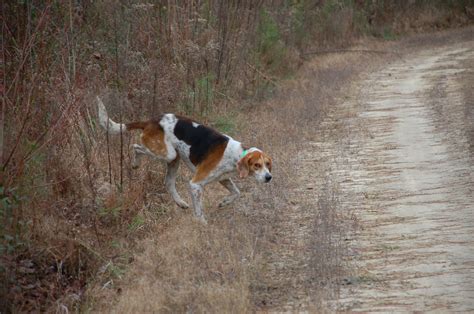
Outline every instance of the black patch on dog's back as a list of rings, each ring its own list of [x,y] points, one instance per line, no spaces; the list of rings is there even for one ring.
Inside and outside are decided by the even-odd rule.
[[[223,143],[227,143],[229,139],[215,130],[200,124],[196,127],[193,126],[193,121],[189,119],[181,117],[177,117],[178,121],[175,126],[174,133],[179,140],[183,141],[190,146],[190,159],[193,164],[197,165],[204,160],[213,147]]]

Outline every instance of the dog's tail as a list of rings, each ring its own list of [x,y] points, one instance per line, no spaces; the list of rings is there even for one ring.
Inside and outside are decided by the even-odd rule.
[[[104,104],[101,99],[97,95],[97,100],[99,120],[100,125],[111,134],[119,134],[125,131],[129,131],[137,129],[141,129],[142,130],[146,127],[147,123],[145,122],[139,122],[125,123],[127,124],[121,123],[117,123],[109,118]]]

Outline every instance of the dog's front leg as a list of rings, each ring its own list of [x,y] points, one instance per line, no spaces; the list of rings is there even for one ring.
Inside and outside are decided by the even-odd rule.
[[[193,203],[195,217],[200,221],[206,224],[208,224],[207,223],[202,211],[202,202],[203,188],[203,184],[198,183],[194,183],[192,179],[190,182],[190,190]]]
[[[169,192],[176,204],[182,208],[187,208],[190,206],[181,198],[176,189],[176,178],[179,166],[179,156],[177,156],[176,159],[171,162],[167,163],[167,171],[165,181],[167,190]]]
[[[235,201],[240,195],[240,191],[239,190],[232,180],[229,178],[230,179],[225,179],[218,182],[225,187],[231,194],[225,197],[221,203],[220,202],[219,207],[223,207],[228,205]]]

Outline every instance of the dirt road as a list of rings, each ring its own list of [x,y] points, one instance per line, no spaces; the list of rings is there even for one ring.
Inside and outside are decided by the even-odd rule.
[[[332,119],[342,125],[350,135],[346,137],[344,162],[338,163],[332,173],[341,186],[342,207],[355,212],[360,224],[359,232],[351,239],[351,263],[356,265],[356,272],[344,280],[340,299],[332,309],[358,311],[411,311],[415,310],[462,311],[474,311],[474,123],[472,91],[474,87],[474,40],[456,45],[422,51],[406,56],[367,77],[359,87],[359,94],[347,100],[334,112]],[[318,154],[337,155],[334,149],[341,143],[316,143]]]

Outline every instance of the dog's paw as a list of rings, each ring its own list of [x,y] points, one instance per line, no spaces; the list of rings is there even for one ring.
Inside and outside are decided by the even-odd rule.
[[[207,225],[208,224],[207,221],[204,217],[205,216],[195,216],[194,219],[204,225]]]
[[[176,202],[176,203],[180,208],[185,209],[189,208],[189,205],[185,202],[183,200],[179,200],[177,201]]]
[[[219,209],[220,208],[222,208],[230,204],[231,203],[227,200],[224,200],[222,201],[218,204]]]
[[[229,196],[231,197],[226,197],[219,203],[218,207],[221,208],[226,206],[230,204],[236,200],[236,197],[234,196]]]

